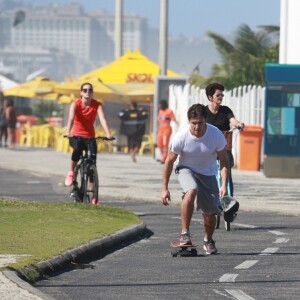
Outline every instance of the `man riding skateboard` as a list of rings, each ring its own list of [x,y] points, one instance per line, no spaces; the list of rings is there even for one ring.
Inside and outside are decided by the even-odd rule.
[[[204,236],[204,245],[203,247],[207,254],[217,254],[217,249],[213,237],[216,219],[215,215],[220,215],[221,211],[218,205],[219,197],[226,195],[227,191],[228,162],[226,148],[226,139],[220,130],[206,122],[207,113],[204,105],[200,104],[194,104],[189,109],[187,115],[189,123],[187,127],[175,134],[171,141],[166,161],[164,166],[162,178],[162,187],[161,200],[163,205],[167,206],[171,200],[171,196],[168,187],[169,180],[173,169],[174,162],[180,157],[175,171],[178,175],[178,179],[184,193],[181,206],[181,220],[182,230],[179,241],[181,245],[188,245],[192,243],[189,229],[191,220],[194,210],[194,203],[197,196],[197,210],[201,210],[203,215],[205,235]],[[218,156],[221,166],[222,185],[219,191],[216,176],[218,171],[217,158]]]

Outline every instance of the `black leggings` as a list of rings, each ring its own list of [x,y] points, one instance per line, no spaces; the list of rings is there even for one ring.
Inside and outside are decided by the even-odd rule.
[[[75,137],[71,137],[69,143],[72,148],[73,148],[73,152],[71,157],[72,161],[78,162],[83,154],[83,151],[87,152],[88,146],[89,145],[91,152],[92,158],[95,162],[96,164],[97,150],[97,146],[95,138],[85,138],[77,136],[73,136]]]

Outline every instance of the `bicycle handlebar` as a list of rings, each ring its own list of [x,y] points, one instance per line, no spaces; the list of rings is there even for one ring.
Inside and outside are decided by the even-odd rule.
[[[100,139],[106,141],[111,141],[115,140],[115,137],[107,138],[109,137],[101,136],[97,136],[99,137],[95,137],[95,139]]]
[[[239,126],[236,127],[232,127],[229,131],[226,132],[232,132],[236,130],[242,131],[245,129]]]
[[[98,139],[106,141],[111,141],[115,140],[115,137],[107,138],[109,137],[101,136],[97,136],[99,137],[95,137],[95,139]],[[71,136],[65,135],[62,137],[67,138],[76,138],[74,139],[78,138],[82,138],[81,137]]]

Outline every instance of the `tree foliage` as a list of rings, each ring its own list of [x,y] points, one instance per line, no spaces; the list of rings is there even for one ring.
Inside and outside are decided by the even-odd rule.
[[[265,63],[278,62],[279,54],[279,26],[260,26],[254,31],[247,25],[243,24],[238,28],[233,44],[220,35],[212,32],[208,32],[208,36],[212,38],[219,53],[221,58],[221,64],[217,64],[213,66],[211,75],[203,82],[206,84],[213,82],[218,82],[224,85],[228,89],[243,85],[265,85]]]

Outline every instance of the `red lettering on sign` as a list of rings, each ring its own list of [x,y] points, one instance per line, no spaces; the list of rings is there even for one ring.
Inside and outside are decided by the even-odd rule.
[[[142,73],[128,73],[126,83],[152,83],[154,82],[152,78],[152,74]]]

